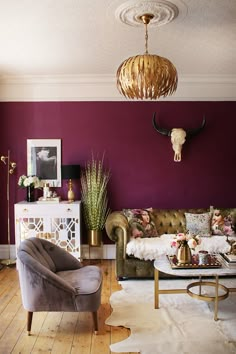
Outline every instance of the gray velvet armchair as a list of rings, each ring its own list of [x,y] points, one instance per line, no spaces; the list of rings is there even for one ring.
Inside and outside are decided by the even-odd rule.
[[[33,237],[23,241],[18,248],[17,257],[17,262],[23,306],[28,312],[27,325],[28,334],[30,335],[33,313],[39,311],[84,312],[92,312],[95,332],[98,332],[98,324],[97,311],[101,303],[102,277],[102,271],[96,266],[90,265],[84,266],[73,256],[61,248],[46,240]]]

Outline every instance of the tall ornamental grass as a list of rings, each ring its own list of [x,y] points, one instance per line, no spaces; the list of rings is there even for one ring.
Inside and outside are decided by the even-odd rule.
[[[81,196],[83,212],[85,223],[88,230],[101,230],[104,228],[107,217],[110,211],[108,206],[107,187],[108,182],[110,178],[110,171],[104,169],[103,163],[104,157],[96,160],[92,154],[92,160],[87,162],[81,176],[81,188],[82,186]]]

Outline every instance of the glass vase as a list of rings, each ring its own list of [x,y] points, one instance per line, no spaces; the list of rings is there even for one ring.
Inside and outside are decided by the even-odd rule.
[[[185,264],[190,264],[191,262],[191,251],[187,243],[186,241],[186,243],[182,243],[178,249],[177,254],[178,263]]]
[[[26,187],[26,198],[27,202],[34,202],[35,200],[35,195],[34,190],[35,190],[34,186],[30,186]]]

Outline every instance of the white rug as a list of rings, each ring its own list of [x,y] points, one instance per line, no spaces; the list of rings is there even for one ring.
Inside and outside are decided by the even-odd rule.
[[[106,320],[106,324],[113,326],[123,326],[131,329],[131,333],[130,337],[123,341],[110,345],[111,352],[139,352],[142,354],[168,354],[172,353],[185,354],[198,354],[202,353],[209,354],[221,354],[236,353],[236,293],[230,293],[228,298],[219,302],[218,321],[214,321],[214,302],[210,303],[192,298],[187,294],[164,294],[160,295],[160,309],[154,310],[154,281],[148,280],[128,280],[120,282],[123,289],[112,294],[110,300],[113,311],[110,317]],[[184,288],[191,280],[161,280],[160,288]],[[236,287],[236,279],[225,279],[220,282],[231,287]]]

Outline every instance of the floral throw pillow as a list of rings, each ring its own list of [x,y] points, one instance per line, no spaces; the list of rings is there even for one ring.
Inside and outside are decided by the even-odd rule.
[[[131,231],[131,237],[135,238],[142,237],[140,238],[149,237],[154,237],[158,236],[158,234],[154,223],[151,218],[152,207],[147,209],[125,209],[123,210],[123,214],[127,217]]]
[[[235,236],[236,234],[236,209],[220,209],[215,208],[213,211],[212,221],[211,222],[211,226],[212,234],[217,235],[222,235]]]
[[[208,213],[196,214],[189,213],[185,213],[186,221],[186,229],[191,233],[195,235],[206,236],[211,236],[211,222],[212,214],[213,213],[209,212]]]

